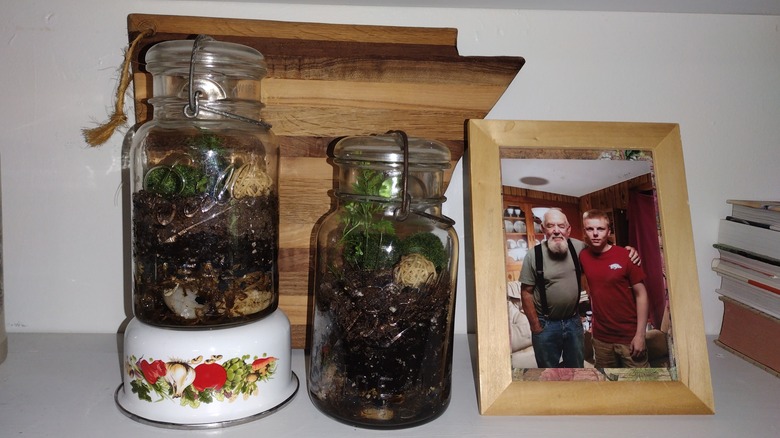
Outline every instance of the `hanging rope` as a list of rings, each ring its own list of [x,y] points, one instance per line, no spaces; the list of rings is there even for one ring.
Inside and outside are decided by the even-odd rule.
[[[127,121],[127,117],[124,110],[125,95],[133,76],[130,71],[131,59],[137,45],[144,37],[151,36],[154,32],[151,30],[146,30],[139,33],[126,50],[119,84],[117,88],[115,105],[114,110],[108,121],[94,128],[88,129],[82,129],[82,133],[86,142],[91,146],[95,147],[103,144],[108,141],[118,127],[125,125]]]

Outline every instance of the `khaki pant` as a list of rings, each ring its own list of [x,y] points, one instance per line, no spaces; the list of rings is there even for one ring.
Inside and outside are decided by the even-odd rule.
[[[594,368],[647,368],[650,366],[648,360],[647,351],[643,352],[639,357],[635,358],[631,356],[630,349],[630,345],[614,343],[603,342],[593,338],[594,360]]]

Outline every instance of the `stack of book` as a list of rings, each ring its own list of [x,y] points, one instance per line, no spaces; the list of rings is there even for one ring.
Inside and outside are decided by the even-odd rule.
[[[716,343],[739,356],[780,377],[780,287],[780,201],[727,200],[732,207],[732,214],[719,222],[718,242],[714,245],[720,256],[712,261],[712,268],[721,278],[721,287],[717,290],[724,305],[724,313],[721,331]]]

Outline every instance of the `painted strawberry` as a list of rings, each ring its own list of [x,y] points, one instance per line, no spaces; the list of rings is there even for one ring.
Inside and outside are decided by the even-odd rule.
[[[141,360],[137,363],[147,381],[148,382],[153,385],[156,383],[159,378],[165,376],[167,373],[166,363],[161,360],[156,360],[150,363],[146,360]]]
[[[252,364],[252,370],[262,377],[271,372],[275,369],[277,358],[273,357],[265,357],[254,360]]]
[[[195,367],[195,379],[191,385],[199,392],[205,389],[210,388],[217,390],[221,389],[227,380],[227,374],[225,369],[220,364],[214,363],[203,363]]]

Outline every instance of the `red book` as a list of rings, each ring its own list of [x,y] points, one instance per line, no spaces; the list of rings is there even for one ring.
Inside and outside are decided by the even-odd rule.
[[[719,337],[715,342],[719,345],[763,369],[780,377],[780,343],[775,341],[780,338],[780,319],[776,318],[724,296],[718,296],[724,304],[724,312],[722,325]]]

